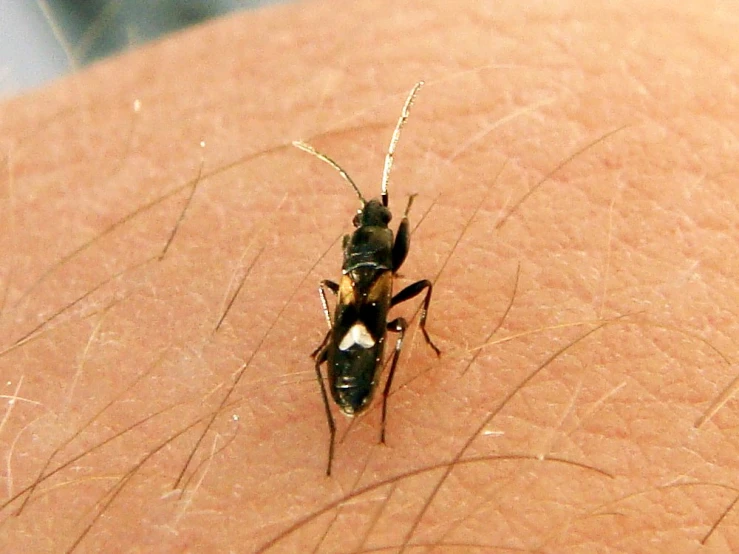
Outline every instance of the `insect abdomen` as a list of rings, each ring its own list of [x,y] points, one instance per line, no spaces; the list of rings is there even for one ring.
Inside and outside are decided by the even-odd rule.
[[[376,387],[376,380],[379,379],[384,341],[381,341],[368,348],[355,343],[345,350],[338,347],[332,348],[328,358],[329,387],[334,400],[344,414],[352,416],[359,413],[368,407]]]

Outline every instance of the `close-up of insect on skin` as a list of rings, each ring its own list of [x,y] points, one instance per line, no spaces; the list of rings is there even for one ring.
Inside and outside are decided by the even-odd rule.
[[[0,103],[0,552],[341,552],[731,553],[739,550],[739,329],[737,140],[736,91],[739,87],[739,8],[731,4],[557,0],[537,5],[357,0],[341,10],[327,0],[309,0],[227,16],[99,63]]]
[[[342,168],[329,157],[318,152],[311,146],[299,141],[293,143],[296,147],[309,153],[336,169],[353,189],[362,203],[353,221],[356,231],[351,235],[345,235],[343,242],[344,256],[341,283],[323,280],[319,287],[320,298],[329,329],[322,343],[312,354],[316,364],[316,372],[326,413],[330,434],[326,474],[330,476],[335,446],[335,423],[331,411],[320,365],[327,364],[328,386],[333,399],[344,414],[351,417],[366,410],[378,385],[384,360],[383,356],[386,332],[392,331],[398,334],[382,399],[381,442],[385,443],[385,433],[388,396],[401,352],[408,323],[402,316],[387,322],[388,312],[392,307],[425,292],[419,326],[427,343],[440,356],[440,351],[434,344],[425,328],[433,287],[429,280],[417,281],[393,296],[393,278],[404,262],[410,247],[410,227],[408,215],[414,196],[410,196],[395,238],[388,226],[392,216],[389,207],[388,182],[401,130],[409,116],[412,103],[423,82],[418,82],[408,96],[393,134],[386,157],[380,199],[366,200],[356,185]],[[333,321],[329,312],[326,289],[337,295],[338,300]]]

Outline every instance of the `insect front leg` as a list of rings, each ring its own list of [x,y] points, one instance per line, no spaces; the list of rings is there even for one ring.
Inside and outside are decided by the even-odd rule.
[[[330,434],[327,466],[326,475],[330,477],[331,473],[332,463],[334,454],[335,436],[336,431],[335,424],[330,408],[327,392],[320,367],[327,359],[327,355],[328,349],[327,345],[331,332],[330,330],[315,356],[315,365],[316,373],[320,388],[325,409],[326,416]]]
[[[410,246],[410,226],[408,216],[409,211],[416,195],[409,196],[408,203],[404,212],[403,218],[398,228],[393,246],[392,254],[393,272],[396,273],[406,259]]]
[[[421,280],[406,287],[393,297],[391,301],[390,308],[407,300],[412,299],[426,289],[426,293],[423,304],[419,325],[427,343],[435,352],[439,356],[441,352],[431,339],[426,329],[426,323],[433,287],[432,283],[428,280]]]

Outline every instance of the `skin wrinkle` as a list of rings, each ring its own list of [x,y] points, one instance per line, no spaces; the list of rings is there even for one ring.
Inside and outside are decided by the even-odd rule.
[[[517,551],[682,552],[701,547],[720,553],[739,550],[736,418],[737,338],[736,179],[738,11],[733,4],[606,2],[481,5],[360,0],[344,11],[327,1],[313,0],[224,18],[88,69],[2,105],[2,202],[3,302],[0,352],[0,456],[13,455],[1,478],[17,497],[0,511],[0,551],[68,551],[126,550],[156,543],[162,551],[394,551],[421,552],[473,545]],[[402,272],[408,279],[436,275],[428,329],[445,347],[439,362],[429,357],[411,324],[389,407],[388,446],[377,445],[378,403],[343,437],[331,480],[323,476],[327,431],[309,355],[326,329],[314,286],[340,269],[340,249],[331,242],[350,227],[355,199],[289,145],[301,138],[336,157],[365,191],[375,190],[398,105],[419,78],[427,82],[398,148],[391,187],[393,199],[419,193],[413,224],[426,212]],[[96,319],[112,301],[65,412],[68,392]],[[511,400],[457,465],[448,466],[488,415],[505,397]],[[529,377],[553,354],[608,319],[628,315],[566,351],[537,378]],[[243,272],[250,272],[220,330],[213,330]],[[208,164],[197,182],[200,154],[192,146],[205,140]],[[578,149],[625,124],[630,126],[583,152]],[[160,370],[147,372],[159,352],[172,352]],[[181,495],[165,494],[185,466]],[[451,476],[432,500],[431,489],[447,469]],[[500,320],[504,322],[489,344],[479,344]],[[512,273],[517,265],[521,275],[512,301]],[[416,305],[392,313],[410,319]]]

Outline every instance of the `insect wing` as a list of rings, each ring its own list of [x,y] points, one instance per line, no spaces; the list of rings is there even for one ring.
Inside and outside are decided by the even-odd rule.
[[[333,331],[333,338],[328,354],[328,368],[329,386],[334,399],[344,413],[350,416],[360,412],[369,405],[381,373],[386,329],[386,320],[392,295],[392,273],[388,271],[376,271],[368,287],[361,287],[352,279],[351,275],[345,275],[340,283],[339,298]],[[361,281],[366,282],[366,274]]]

